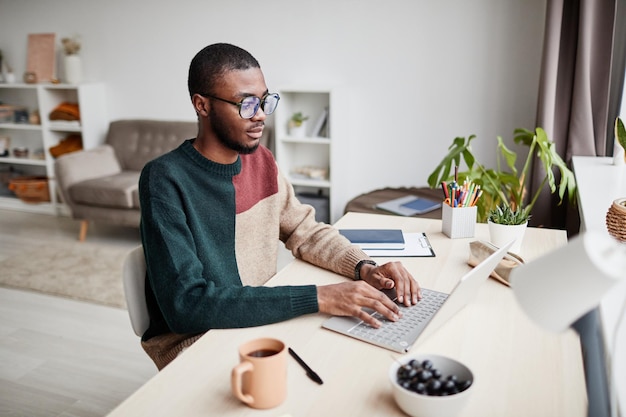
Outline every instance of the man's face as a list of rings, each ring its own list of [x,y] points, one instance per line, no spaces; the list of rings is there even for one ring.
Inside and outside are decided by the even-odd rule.
[[[241,154],[248,154],[253,152],[258,148],[263,131],[266,117],[261,107],[251,119],[243,119],[239,114],[239,108],[232,104],[212,99],[209,114],[211,125],[218,141],[225,147]],[[268,92],[262,72],[259,68],[251,68],[246,70],[227,72],[223,78],[223,82],[214,90],[214,95],[223,99],[235,102],[239,102],[247,96],[255,96],[261,98]]]

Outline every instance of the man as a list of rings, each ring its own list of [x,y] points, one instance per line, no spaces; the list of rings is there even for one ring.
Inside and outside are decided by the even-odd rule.
[[[342,236],[331,226],[315,221],[313,208],[297,201],[292,187],[280,173],[271,152],[260,144],[266,116],[275,110],[280,97],[269,92],[258,62],[245,50],[229,44],[214,44],[203,49],[192,60],[189,71],[188,88],[199,123],[198,137],[186,141],[178,148],[148,163],[142,171],[139,186],[142,217],[141,232],[147,267],[146,294],[151,324],[142,338],[142,345],[160,370],[209,329],[236,328],[264,325],[318,312],[358,317],[373,326],[380,326],[379,322],[362,311],[362,307],[374,308],[390,320],[398,320],[399,308],[378,289],[395,287],[400,300],[407,305],[415,304],[421,296],[419,285],[400,263],[394,262],[378,266],[364,253]],[[312,285],[269,287],[261,286],[275,274],[279,239],[298,258],[356,280],[325,286]]]

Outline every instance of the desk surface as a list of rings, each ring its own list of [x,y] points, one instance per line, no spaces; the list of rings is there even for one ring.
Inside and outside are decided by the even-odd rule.
[[[251,416],[404,416],[393,400],[387,375],[388,367],[398,354],[321,328],[326,315],[314,314],[277,324],[253,328],[210,331],[112,412],[109,416]],[[470,367],[475,375],[475,390],[462,416],[585,416],[587,403],[579,339],[573,331],[557,334],[549,333],[532,324],[518,307],[510,288],[490,279],[481,289],[478,298],[430,337],[414,346],[411,353],[438,353],[458,359]],[[272,410],[252,410],[236,400],[230,392],[230,371],[238,362],[237,349],[240,344],[257,337],[274,337],[282,340],[296,351],[325,381],[321,386],[311,381],[295,361],[290,360],[288,367],[288,397],[284,403]],[[403,262],[424,287],[448,292],[469,268],[466,263],[471,239],[449,239],[442,234],[440,220],[357,213],[349,213],[336,224],[340,227],[385,227],[400,228],[407,232],[426,232],[437,256],[433,258],[402,258]],[[268,284],[273,285],[341,282],[344,278],[296,260],[278,273]],[[529,228],[524,241],[521,254],[529,259],[566,243],[565,231]],[[485,224],[477,224],[476,238],[487,240],[489,234]]]

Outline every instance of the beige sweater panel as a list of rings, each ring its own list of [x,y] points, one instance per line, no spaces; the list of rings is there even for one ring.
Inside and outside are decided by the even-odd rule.
[[[361,259],[371,259],[357,247],[352,245],[333,226],[316,222],[313,207],[299,202],[295,196],[293,187],[279,171],[278,177],[279,189],[278,193],[262,200],[249,210],[236,216],[236,253],[239,272],[244,285],[263,285],[276,273],[279,241],[280,239],[295,257],[350,278],[354,277],[354,268]],[[280,217],[275,215],[280,212]]]

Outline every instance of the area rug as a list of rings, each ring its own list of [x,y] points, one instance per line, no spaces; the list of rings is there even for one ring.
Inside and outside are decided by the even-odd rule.
[[[51,295],[65,297],[125,309],[126,305],[124,297],[122,279],[122,266],[124,258],[129,249],[123,247],[96,245],[85,242],[70,242],[51,245],[42,245],[20,254],[11,257],[0,262],[0,285],[9,287],[36,291]]]

